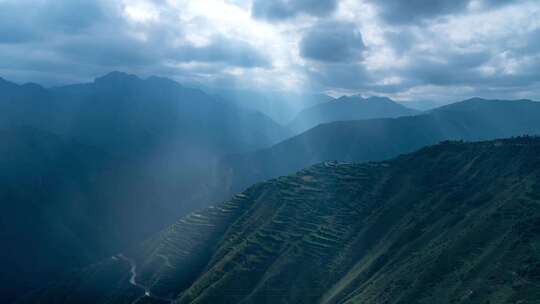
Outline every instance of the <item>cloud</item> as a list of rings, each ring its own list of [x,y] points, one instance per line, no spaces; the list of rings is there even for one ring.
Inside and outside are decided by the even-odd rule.
[[[469,0],[454,0],[450,1],[446,0],[411,0],[407,1],[395,0],[378,0],[372,2],[376,5],[380,15],[385,21],[391,24],[398,25],[415,23],[465,10],[469,4]]]
[[[447,98],[476,95],[501,98],[526,97],[540,99],[540,3],[535,0],[459,0],[453,1],[431,0],[332,0],[204,0],[190,1],[148,0],[0,0],[0,77],[21,82],[32,81],[55,85],[89,80],[113,70],[120,70],[145,76],[152,74],[174,78],[185,83],[233,87],[275,89],[291,89],[387,95],[398,99]]]
[[[517,55],[529,55],[540,54],[540,27],[537,28],[518,37],[518,40],[522,42],[521,44],[516,47],[509,46],[508,49],[513,52]]]
[[[398,26],[416,24],[447,16],[453,16],[465,13],[475,8],[483,10],[490,9],[494,9],[526,2],[525,0],[454,0],[450,1],[446,0],[410,0],[406,1],[396,0],[370,0],[373,5],[375,5],[381,18],[389,24]]]
[[[93,65],[112,67],[134,67],[148,65],[160,61],[159,53],[140,41],[124,35],[116,35],[103,35],[75,37],[69,37],[62,41],[51,47],[58,55],[75,62]]]
[[[41,73],[57,74],[54,78],[91,78],[97,74],[119,69],[131,72],[167,71],[167,76],[175,76],[173,67],[183,64],[213,64],[213,74],[225,73],[232,68],[271,68],[272,60],[246,40],[220,33],[209,32],[202,37],[204,43],[191,39],[195,33],[188,33],[189,22],[198,22],[197,26],[206,31],[204,18],[199,17],[185,20],[178,17],[177,8],[170,6],[164,1],[150,0],[122,1],[82,0],[78,1],[66,0],[43,0],[38,2],[27,0],[0,0],[0,45],[3,55],[0,59],[0,68],[4,73],[18,75],[25,73],[29,75],[41,75],[35,78],[42,79]],[[180,74],[193,71],[193,69],[177,68],[176,72]],[[63,73],[66,77],[56,77]],[[64,68],[71,65],[71,70]]]
[[[201,46],[186,45],[172,50],[175,54],[174,59],[183,62],[206,62],[211,63],[218,62],[227,63],[231,65],[242,67],[267,67],[271,65],[271,62],[258,50],[248,43],[240,40],[230,39],[223,37],[214,37],[209,45]]]
[[[403,30],[404,31],[394,32],[389,31],[384,34],[386,39],[397,54],[402,55],[411,49],[414,45],[417,39],[415,35],[411,31]]]
[[[106,3],[99,0],[81,0],[77,1],[59,0],[55,1],[51,0],[36,1],[22,0],[5,0],[0,2],[0,42],[11,43],[25,42],[31,40],[35,40],[39,38],[44,39],[50,34],[57,32],[68,34],[77,34],[95,25],[106,21],[107,18],[106,9],[110,9]]]
[[[36,37],[36,30],[32,28],[32,25],[28,17],[24,15],[24,13],[16,2],[12,1],[0,1],[0,43],[19,43],[35,39]]]
[[[308,72],[312,81],[314,86],[321,87],[326,89],[333,88],[349,90],[364,90],[372,84],[374,75],[368,72],[362,64],[335,63],[333,64],[320,64],[311,68]]]
[[[410,63],[400,70],[400,75],[415,83],[424,85],[428,84],[433,85],[459,85],[476,83],[484,78],[479,67],[490,60],[491,55],[487,52],[472,52],[460,54],[451,53],[445,56],[440,55],[436,57],[424,56],[417,54],[415,60],[411,60]]]
[[[511,5],[518,3],[522,3],[526,1],[522,0],[483,0],[482,3],[483,7],[488,8],[495,8]]]
[[[346,62],[355,61],[359,59],[365,47],[363,42],[361,33],[357,29],[355,24],[347,22],[323,22],[310,29],[305,35],[300,42],[300,55],[307,59],[325,62]]]
[[[53,1],[49,0],[38,4],[33,9],[37,16],[38,22],[53,30],[57,30],[67,32],[78,32],[93,26],[95,24],[106,21],[106,5],[99,0],[81,0],[75,1],[59,0]],[[42,11],[46,11],[46,14],[38,13]]]
[[[332,14],[337,7],[337,0],[254,0],[252,7],[252,16],[258,19],[270,21],[279,21],[289,19],[303,14],[312,16],[323,17]]]

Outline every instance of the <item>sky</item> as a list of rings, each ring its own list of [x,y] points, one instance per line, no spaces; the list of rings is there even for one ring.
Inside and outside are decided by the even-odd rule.
[[[540,100],[540,0],[530,0],[229,0],[0,0],[0,77],[17,82],[36,82],[49,86],[90,81],[96,77],[115,70],[146,76],[155,75],[173,78],[181,83],[214,87],[305,92],[325,92],[336,96],[343,94],[382,95],[405,101],[452,101],[474,96],[507,99],[527,98]]]

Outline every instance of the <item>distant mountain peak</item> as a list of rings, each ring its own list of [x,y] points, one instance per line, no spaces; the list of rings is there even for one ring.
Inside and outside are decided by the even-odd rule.
[[[303,132],[322,123],[328,123],[337,121],[370,119],[379,118],[388,118],[413,115],[419,112],[408,108],[386,97],[372,96],[368,98],[364,98],[360,95],[352,95],[350,96],[343,96],[334,101],[319,104],[304,110],[289,124],[289,127],[297,133]]]
[[[482,102],[487,101],[489,100],[479,97],[471,97],[471,98],[461,101],[464,102]]]
[[[26,83],[21,87],[28,89],[37,91],[41,91],[45,90],[45,88],[37,83],[29,82],[30,83]]]
[[[510,107],[509,109],[514,105],[520,104],[521,106],[534,105],[534,101],[526,99],[512,100],[488,99],[481,98],[477,97],[473,97],[465,100],[449,104],[430,110],[430,112],[434,113],[448,111],[479,111],[485,109],[491,109],[495,106],[496,107]]]
[[[395,101],[385,96],[371,96],[365,99],[367,101],[381,102],[385,102],[396,103]]]
[[[359,94],[355,94],[357,95],[351,95],[349,96],[345,95],[340,97],[335,101],[355,102],[361,102],[365,101],[372,102],[379,102],[396,103],[395,101],[385,96],[372,96],[365,98],[361,95]]]
[[[17,86],[16,84],[1,77],[0,78],[0,85],[4,85]]]
[[[357,95],[348,95],[350,96],[344,95],[336,99],[335,101],[342,101],[346,102],[357,101],[362,101],[365,99],[359,94],[355,94]]]
[[[161,84],[171,86],[175,86],[182,87],[182,85],[176,81],[172,79],[166,77],[154,76],[149,76],[145,81],[156,84]]]
[[[94,83],[98,84],[111,83],[117,84],[118,83],[130,83],[138,81],[142,80],[141,79],[135,75],[126,73],[124,72],[114,71],[100,77],[97,77],[94,81]]]

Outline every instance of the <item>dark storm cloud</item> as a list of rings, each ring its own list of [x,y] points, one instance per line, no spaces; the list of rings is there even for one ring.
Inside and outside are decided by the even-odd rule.
[[[388,41],[390,45],[398,55],[402,55],[408,51],[413,47],[416,40],[417,39],[414,34],[409,31],[404,30],[399,32],[386,32],[385,35],[386,40]]]
[[[269,21],[277,21],[292,18],[303,14],[320,17],[327,16],[333,13],[337,6],[337,0],[254,0],[252,7],[252,16],[258,19],[261,19]]]
[[[76,1],[59,0],[43,2],[42,7],[37,8],[41,12],[45,11],[45,14],[40,14],[35,18],[42,19],[38,21],[47,27],[53,30],[60,30],[64,32],[78,32],[88,28],[95,24],[106,21],[106,13],[104,5],[100,4],[100,1],[92,0],[80,0]]]
[[[398,0],[378,0],[376,1],[371,1],[377,6],[380,16],[387,22],[393,24],[407,24],[414,23],[429,19],[454,13],[462,11],[468,7],[469,0],[454,0],[450,1],[446,0],[410,0],[406,1]]]
[[[401,77],[403,81],[399,84],[387,87],[383,86],[373,88],[382,92],[403,92],[416,87],[429,86],[435,86],[444,90],[450,94],[454,94],[454,88],[464,87],[468,88],[469,96],[474,95],[495,98],[516,98],[516,96],[522,96],[540,84],[540,57],[534,56],[517,58],[523,61],[511,72],[506,71],[504,67],[506,59],[501,62],[492,52],[481,52],[455,53],[438,54],[438,56],[429,56],[419,53],[414,53],[414,59],[406,66],[393,70],[394,75]]]
[[[318,86],[324,88],[337,88],[351,90],[363,90],[371,86],[376,78],[374,74],[367,71],[364,65],[360,63],[326,63],[324,64],[317,64],[311,69],[306,72],[309,76],[312,82],[312,85],[316,87]]]
[[[267,67],[271,65],[270,61],[262,55],[259,51],[249,44],[243,41],[227,39],[223,37],[215,37],[209,45],[199,47],[190,45],[181,47],[174,50],[175,54],[174,58],[180,61],[189,62],[207,62],[211,63],[218,62],[225,62],[235,66],[244,67]]]
[[[326,22],[317,25],[306,33],[300,42],[300,54],[303,58],[324,62],[348,62],[358,60],[361,56],[364,46],[361,34],[353,23],[341,22]]]
[[[131,38],[120,34],[121,35],[103,35],[75,37],[67,38],[56,46],[50,47],[66,58],[76,62],[94,65],[123,67],[140,66],[148,65],[157,62],[160,58],[159,53],[140,41]]]
[[[418,54],[414,61],[400,71],[400,75],[418,84],[445,85],[456,85],[477,83],[484,78],[478,69],[478,67],[487,62],[491,57],[490,53],[478,52],[461,54],[450,54],[445,56],[440,53],[438,57],[424,56]]]
[[[405,1],[401,0],[370,0],[377,7],[379,15],[386,22],[393,25],[401,25],[414,24],[434,19],[440,17],[459,14],[465,12],[473,1],[469,0],[409,0]],[[492,9],[507,6],[526,1],[522,0],[479,0],[483,9]]]
[[[525,43],[517,47],[512,48],[511,45],[505,48],[514,54],[519,55],[540,55],[540,27],[527,33],[521,37],[518,38]]]
[[[226,86],[266,84],[280,86],[292,79],[292,87],[312,86],[325,90],[367,92],[371,94],[424,94],[434,86],[433,96],[445,96],[461,89],[482,96],[513,94],[535,90],[540,93],[540,29],[537,22],[540,6],[533,0],[371,0],[361,1],[319,0],[225,0],[241,18],[221,15],[206,14],[205,5],[196,1],[178,2],[173,6],[167,0],[140,0],[136,1],[100,0],[0,0],[0,76],[20,82],[33,81],[54,84],[83,81],[113,70],[120,70],[144,75],[153,74],[172,77],[187,83],[194,82]],[[253,24],[254,28],[244,29],[245,24]],[[126,11],[126,2],[134,11]],[[262,37],[263,32],[271,35]]]
[[[484,7],[488,7],[495,8],[510,5],[522,2],[526,2],[523,0],[483,0],[482,3]]]
[[[186,42],[179,44],[174,42],[182,39],[185,34],[177,19],[168,20],[160,17],[159,22],[147,24],[132,24],[122,14],[122,6],[117,1],[85,0],[47,0],[38,2],[27,0],[0,1],[0,47],[2,51],[0,58],[0,69],[15,74],[27,73],[29,79],[33,79],[33,74],[49,73],[54,74],[72,74],[65,77],[79,78],[86,74],[102,73],[113,69],[155,71],[164,70],[164,66],[168,64],[195,62],[215,64],[222,70],[232,67],[268,67],[272,64],[262,53],[247,42],[222,36],[213,37],[208,45],[196,47]]]
[[[47,1],[8,0],[0,2],[0,42],[9,43],[17,43],[29,41],[29,40],[44,39],[47,34],[58,32],[65,34],[75,34],[87,29],[93,25],[102,22],[106,22],[107,17],[105,7],[100,1],[90,0],[69,1],[67,0]]]

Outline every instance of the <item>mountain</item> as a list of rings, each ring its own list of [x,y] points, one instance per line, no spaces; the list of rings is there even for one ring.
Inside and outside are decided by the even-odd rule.
[[[405,101],[399,101],[400,104],[409,108],[420,111],[425,111],[432,110],[439,107],[446,105],[451,104],[451,101],[429,100],[409,100]]]
[[[289,123],[301,111],[307,108],[334,100],[332,97],[324,94],[307,94],[287,92],[271,91],[239,90],[215,89],[205,88],[205,92],[221,97],[229,103],[241,107],[256,110],[267,115],[280,124],[285,125]]]
[[[146,148],[148,143],[140,143],[140,137],[145,137],[156,142],[172,140],[196,145],[219,153],[223,152],[254,149],[266,146],[287,137],[287,131],[260,112],[245,109],[230,105],[199,90],[186,88],[169,79],[153,77],[143,80],[131,75],[116,72],[96,79],[94,83],[57,88],[52,91],[62,100],[70,100],[74,113],[68,127],[77,130],[77,138],[90,134],[86,140],[95,145],[112,144],[121,149],[133,144],[130,148],[142,146]],[[96,127],[109,132],[95,132]],[[118,142],[119,138],[125,142]]]
[[[47,89],[35,84],[19,85],[0,79],[0,165],[0,192],[3,210],[0,240],[6,249],[0,255],[4,266],[0,278],[0,292],[5,302],[59,276],[69,269],[90,263],[146,238],[182,216],[209,203],[209,189],[219,182],[214,173],[217,158],[226,153],[244,152],[269,146],[288,136],[288,131],[263,114],[231,105],[197,90],[186,88],[171,80],[155,77],[144,79],[114,71],[89,83]]]
[[[87,265],[115,248],[137,240],[120,233],[113,208],[118,208],[120,204],[111,204],[105,191],[100,191],[112,186],[107,184],[113,180],[114,172],[107,172],[105,168],[115,168],[114,164],[117,160],[94,148],[63,139],[56,135],[31,128],[22,127],[0,131],[1,142],[0,147],[0,200],[2,204],[2,211],[0,215],[0,241],[3,245],[0,255],[0,264],[2,268],[0,275],[0,292],[3,302],[9,303],[17,296],[39,287],[45,282],[57,278],[66,271]]]
[[[411,116],[419,113],[418,111],[410,109],[385,97],[370,97],[365,99],[358,95],[349,97],[344,96],[335,100],[313,106],[300,112],[297,116],[288,126],[291,130],[299,134],[320,124],[338,121],[355,120],[382,118],[391,118],[403,116]]]
[[[256,182],[291,173],[313,164],[328,160],[351,161],[358,162],[383,160],[433,144],[443,140],[455,139],[474,140],[483,140],[529,134],[540,134],[540,103],[526,100],[507,101],[499,100],[486,100],[475,98],[438,108],[421,115],[399,118],[335,122],[318,126],[306,132],[268,148],[249,153],[229,155],[223,158],[220,163],[223,183],[216,193],[235,193]]]
[[[292,175],[257,184],[225,203],[191,214],[141,245],[75,273],[70,280],[54,284],[25,298],[21,303],[331,303],[399,304],[449,303],[536,303],[540,294],[540,138],[523,137],[479,143],[446,142],[385,162],[358,164],[327,162],[309,168]]]

